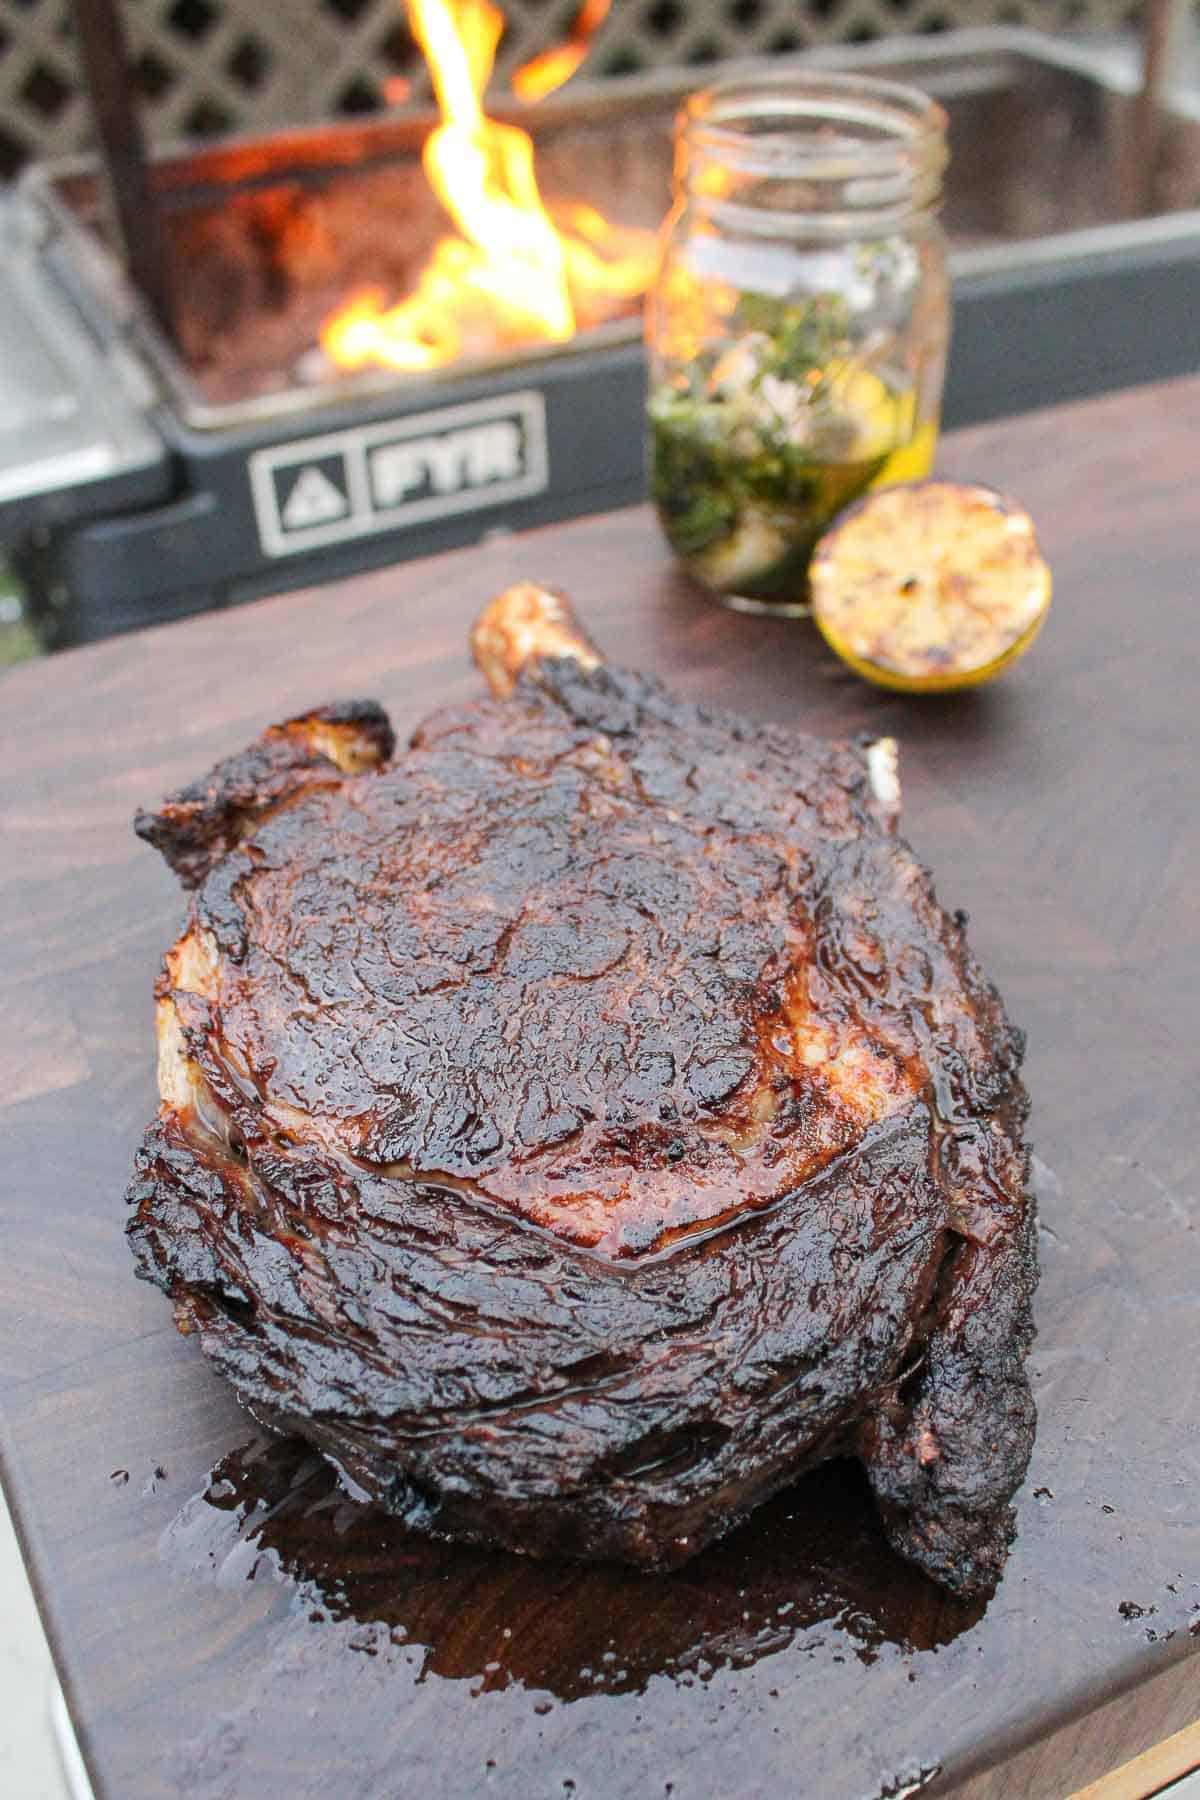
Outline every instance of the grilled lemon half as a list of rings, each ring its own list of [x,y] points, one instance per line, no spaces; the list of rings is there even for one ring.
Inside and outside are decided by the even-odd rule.
[[[878,685],[907,692],[948,691],[978,685],[995,677],[1027,650],[1043,624],[1051,599],[1051,578],[1028,514],[1011,500],[986,487],[928,480],[879,489],[842,513],[819,541],[810,564],[810,594],[814,620],[831,649],[861,676]]]

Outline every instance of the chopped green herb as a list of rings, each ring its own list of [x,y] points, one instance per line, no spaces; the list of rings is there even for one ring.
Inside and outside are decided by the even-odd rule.
[[[878,479],[891,453],[913,437],[913,394],[891,386],[857,359],[852,348],[848,307],[839,294],[792,302],[760,294],[743,294],[733,312],[734,337],[650,395],[650,487],[668,539],[679,556],[709,585],[764,600],[793,602],[804,595],[806,566],[816,541],[834,515]]]

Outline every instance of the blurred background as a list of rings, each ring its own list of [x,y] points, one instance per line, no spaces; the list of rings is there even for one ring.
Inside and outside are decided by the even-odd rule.
[[[149,139],[158,144],[369,114],[402,101],[428,100],[428,77],[399,0],[184,0],[124,0],[123,7]],[[972,26],[1020,26],[1084,39],[1118,51],[1135,40],[1150,9],[1116,0],[808,0],[614,0],[596,31],[586,66],[587,79],[601,79],[653,68],[707,68],[721,60]],[[92,123],[69,0],[0,0],[0,174],[12,176],[26,159],[82,149],[92,141]],[[493,86],[502,90],[514,70],[569,30],[580,9],[570,0],[505,0],[506,29],[497,57]],[[1198,10],[1186,4],[1166,8],[1183,39]]]
[[[363,290],[392,306],[428,264],[447,220],[420,168],[434,86],[402,0],[0,0],[0,664],[475,540],[487,528],[516,529],[625,504],[646,492],[640,437],[645,377],[639,319],[647,272],[579,318],[569,348],[497,336],[435,369],[396,367],[347,352]],[[529,131],[546,206],[586,204],[606,258],[628,247],[647,269],[669,197],[672,117],[685,94],[736,65],[779,69],[800,54],[859,67],[923,86],[947,107],[951,156],[945,208],[956,315],[943,422],[952,427],[1200,367],[1200,5],[1182,0],[718,0],[453,0],[489,113]],[[438,403],[495,406],[532,387],[547,418],[549,482],[507,509],[356,516],[347,431],[377,445],[386,426]]]

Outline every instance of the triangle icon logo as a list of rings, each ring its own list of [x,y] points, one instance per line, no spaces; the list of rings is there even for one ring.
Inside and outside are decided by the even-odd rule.
[[[319,466],[310,463],[301,470],[282,509],[281,520],[285,529],[295,531],[327,523],[345,516],[349,509],[348,498],[323,471]]]

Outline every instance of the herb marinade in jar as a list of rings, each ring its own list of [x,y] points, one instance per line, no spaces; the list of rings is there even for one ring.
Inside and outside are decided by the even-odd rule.
[[[935,449],[949,331],[950,304],[944,240],[936,217],[947,155],[943,109],[916,90],[881,80],[816,72],[717,85],[687,102],[676,126],[675,203],[666,222],[659,273],[647,312],[650,377],[648,408],[651,489],[666,536],[685,566],[733,607],[799,615],[807,610],[807,566],[814,544],[837,512],[869,488],[927,475]]]

